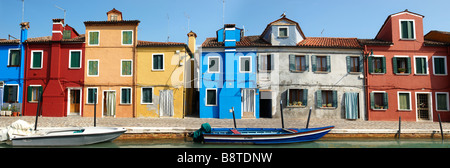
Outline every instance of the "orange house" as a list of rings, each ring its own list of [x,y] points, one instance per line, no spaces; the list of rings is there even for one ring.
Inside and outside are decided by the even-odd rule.
[[[402,121],[437,121],[439,112],[443,121],[450,121],[449,92],[450,85],[448,71],[449,57],[448,43],[426,40],[424,39],[423,24],[423,17],[425,16],[405,10],[401,12],[389,15],[374,39],[360,39],[360,43],[363,45],[365,55],[367,56],[365,60],[366,92],[368,96],[366,100],[367,106],[368,120],[399,120],[400,116]]]
[[[136,101],[135,92],[135,65],[137,38],[137,28],[140,22],[139,20],[123,20],[121,11],[114,9],[107,13],[107,21],[85,21],[86,30],[85,47],[85,84],[83,102],[85,105],[83,116],[92,117],[95,109],[97,117],[136,117],[135,109],[133,105]]]

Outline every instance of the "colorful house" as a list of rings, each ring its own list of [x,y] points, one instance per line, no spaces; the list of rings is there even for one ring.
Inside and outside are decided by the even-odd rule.
[[[32,116],[36,115],[39,97],[41,97],[40,113],[42,116],[57,117],[61,117],[71,115],[81,115],[83,110],[83,105],[81,102],[83,96],[82,91],[84,80],[84,48],[84,35],[79,35],[75,29],[68,25],[64,25],[64,19],[53,19],[52,36],[39,37],[26,40],[25,70],[24,95],[23,115],[28,116]]]
[[[134,105],[136,106],[137,112],[136,117],[167,117],[182,118],[192,110],[192,93],[193,89],[188,89],[185,86],[190,79],[186,76],[191,72],[190,60],[195,49],[194,48],[190,49],[185,43],[169,42],[155,42],[138,40],[136,62],[136,74],[137,78],[136,89],[136,96],[137,100]],[[195,42],[196,34],[191,31],[188,35],[190,44],[193,41],[195,48]]]
[[[233,117],[233,113],[229,113],[232,108],[235,113],[235,118],[259,118],[259,90],[256,86],[256,51],[249,48],[241,47],[247,43],[249,39],[243,36],[243,29],[238,28],[233,24],[225,24],[223,28],[219,29],[216,33],[216,37],[206,39],[202,45],[202,49],[199,60],[200,69],[199,100],[200,118],[212,118],[229,119]]]
[[[139,20],[124,20],[120,11],[113,9],[107,13],[107,21],[85,21],[86,32],[85,45],[85,60],[84,65],[86,68],[84,81],[85,83],[83,101],[82,101],[85,106],[83,116],[93,116],[95,110],[98,117],[136,117],[136,110],[134,105],[137,103],[136,90],[135,85],[137,81],[135,73],[136,65],[137,28],[140,22]]]
[[[400,116],[402,121],[437,121],[439,112],[443,121],[450,121],[449,90],[450,83],[448,72],[449,58],[449,44],[441,42],[424,39],[423,24],[423,17],[425,16],[405,10],[401,12],[389,15],[374,39],[360,39],[361,44],[364,46],[364,53],[369,56],[364,60],[367,66],[365,75],[367,88],[367,103],[368,120],[398,120]]]
[[[0,108],[4,107],[13,110],[10,108],[15,108],[15,110],[20,112],[22,108],[22,100],[24,69],[24,55],[25,51],[23,43],[27,38],[28,30],[29,26],[29,22],[24,22],[20,24],[21,26],[21,34],[20,39],[12,40],[0,39],[0,103]]]

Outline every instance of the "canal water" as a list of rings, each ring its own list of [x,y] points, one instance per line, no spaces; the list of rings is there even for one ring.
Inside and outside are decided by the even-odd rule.
[[[237,144],[209,144],[195,143],[191,140],[187,139],[166,139],[144,140],[114,140],[114,141],[78,147],[68,147],[71,148],[450,148],[450,140],[432,139],[385,139],[381,138],[375,139],[344,139],[340,138],[336,139],[332,138],[323,138],[313,142],[308,142],[287,144],[265,145]],[[0,144],[0,148],[10,148],[12,147],[4,143]]]

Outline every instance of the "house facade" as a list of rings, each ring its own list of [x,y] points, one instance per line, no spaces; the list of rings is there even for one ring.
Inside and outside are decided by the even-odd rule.
[[[136,64],[137,30],[140,20],[123,20],[121,12],[115,9],[107,12],[107,21],[85,21],[86,32],[85,45],[85,75],[84,82],[85,82],[83,102],[85,106],[83,116],[92,117],[95,110],[97,117],[136,117],[136,110],[134,104],[136,104],[136,74],[135,76]]]
[[[22,111],[22,100],[24,79],[24,57],[25,51],[23,43],[27,39],[29,24],[29,22],[24,22],[20,24],[21,26],[21,32],[20,39],[10,40],[4,39],[0,40],[0,97],[0,108],[6,108],[20,112]]]
[[[155,118],[164,117],[183,118],[186,113],[190,113],[192,110],[192,93],[193,89],[187,89],[186,85],[188,81],[187,74],[192,72],[189,63],[192,56],[192,51],[186,43],[168,42],[161,42],[141,41],[139,40],[137,45],[136,74],[137,78],[136,89],[136,97],[138,100],[135,105],[137,109],[137,113],[136,117],[150,117]],[[196,36],[193,32],[188,33],[189,41],[194,40],[194,45]]]
[[[425,16],[405,10],[401,12],[389,15],[374,39],[361,39],[360,41],[364,48],[364,52],[367,57],[365,60],[366,69],[367,97],[368,120],[398,120],[415,121],[437,121],[439,112],[443,121],[450,121],[449,96],[449,79],[448,70],[449,60],[448,61],[449,50],[448,43],[428,40],[424,39],[423,24],[423,17]]]
[[[81,115],[83,110],[83,105],[81,102],[83,95],[82,91],[84,80],[84,65],[82,64],[84,59],[84,35],[79,35],[75,29],[68,25],[64,25],[64,19],[53,19],[52,30],[52,36],[39,37],[35,38],[30,38],[26,40],[25,71],[23,116],[35,116],[38,108],[38,101],[40,98],[40,105],[39,109],[42,116],[55,117],[62,117],[70,115]]]

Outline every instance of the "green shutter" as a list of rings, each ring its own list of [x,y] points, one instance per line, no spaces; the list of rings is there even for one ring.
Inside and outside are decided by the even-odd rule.
[[[296,70],[295,63],[295,55],[293,54],[289,54],[289,70],[291,71],[295,71]]]
[[[338,91],[334,90],[332,92],[332,96],[333,100],[332,101],[333,105],[332,103],[333,107],[336,107],[337,109],[338,105],[338,97],[337,92]]]
[[[99,32],[89,32],[89,44],[94,45],[99,44]]]
[[[70,62],[70,68],[79,68],[81,67],[81,63],[80,58],[81,60],[81,55],[80,51],[73,51],[69,54],[71,54],[70,57],[71,61],[70,59],[71,64]]]
[[[33,87],[29,86],[27,88],[27,101],[30,102],[32,101],[32,88]]]
[[[4,102],[8,102],[9,101],[8,96],[9,98],[9,87],[8,86],[4,86],[3,103]]]
[[[416,66],[415,68],[416,68],[415,70],[417,74],[422,74],[424,73],[423,68],[422,58],[415,58],[415,62]]]
[[[347,72],[351,72],[351,57],[350,56],[346,56],[346,62],[347,68]]]
[[[33,52],[33,57],[32,68],[41,68],[41,62],[42,56],[42,52]]]
[[[437,94],[437,110],[446,110],[448,109],[447,104],[447,95],[445,94]]]
[[[290,101],[289,96],[290,98],[290,94],[289,89],[287,89],[286,94],[286,103],[285,103],[287,107],[289,105]]]
[[[37,98],[39,102],[41,98],[41,96],[43,93],[43,87],[41,86],[39,86],[39,90],[37,91],[39,91],[37,97]]]
[[[71,30],[64,30],[63,33],[63,39],[71,39]]]
[[[316,107],[318,108],[322,107],[322,94],[321,90],[317,90],[316,93]]]
[[[373,57],[369,56],[368,59],[368,69],[369,73],[373,73]]]
[[[384,73],[385,75],[386,71],[386,57],[382,57],[382,73]]]
[[[307,102],[308,96],[308,89],[303,89],[303,97],[302,104],[305,106],[307,106],[307,104],[308,100]]]
[[[98,75],[98,61],[88,61],[89,65],[88,74],[91,75]]]
[[[383,96],[384,109],[388,109],[388,93],[384,93]]]
[[[311,56],[312,71],[313,72],[315,72],[317,68],[316,67],[316,56],[314,55]]]
[[[414,28],[413,21],[407,21],[408,34],[408,38],[413,39],[414,39]]]
[[[394,74],[398,73],[397,60],[397,58],[395,57],[392,58],[393,72]]]
[[[327,71],[330,72],[331,72],[331,63],[330,56],[326,56],[327,62],[326,61],[327,67]]]
[[[370,93],[370,101],[371,109],[374,109],[374,103],[375,105],[374,97],[374,93],[372,93],[374,92]]]
[[[132,72],[131,68],[132,69],[131,65],[131,61],[122,61],[122,75],[132,75],[131,70]]]
[[[305,55],[305,71],[309,71],[309,55]]]
[[[123,31],[122,34],[123,35],[122,40],[122,44],[132,44],[132,31]]]
[[[94,103],[93,98],[94,97],[93,90],[92,88],[88,88],[88,102],[86,103]]]
[[[406,67],[407,65],[406,69],[406,73],[409,73],[410,75],[411,71],[411,59],[409,56],[407,59],[407,63]]]
[[[362,54],[359,58],[359,72],[364,72],[364,57]]]
[[[401,23],[402,35],[401,33],[402,38],[408,38],[408,22],[406,21],[402,21]]]

